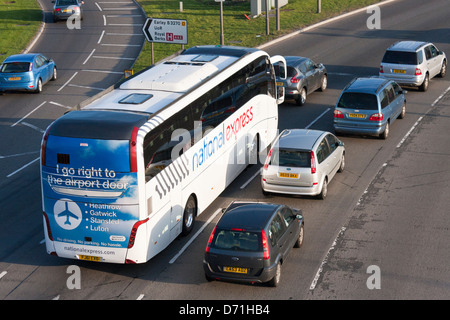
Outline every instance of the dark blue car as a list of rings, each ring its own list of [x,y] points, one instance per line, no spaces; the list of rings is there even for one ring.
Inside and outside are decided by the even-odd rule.
[[[41,54],[16,54],[8,57],[0,66],[0,93],[6,91],[25,90],[39,93],[42,92],[43,85],[50,80],[56,80],[57,76],[57,69],[54,61],[45,57]]]

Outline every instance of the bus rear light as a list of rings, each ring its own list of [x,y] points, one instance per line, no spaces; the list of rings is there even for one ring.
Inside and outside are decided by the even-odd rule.
[[[47,233],[50,240],[53,241],[53,238],[52,233],[50,227],[49,219],[45,211],[43,211],[43,214],[45,221]]]
[[[133,129],[132,136],[130,142],[130,160],[131,172],[137,172],[137,155],[136,151],[137,147],[137,136],[139,129],[140,128],[134,127]]]
[[[213,241],[214,236],[217,226],[215,226],[210,236],[206,247],[205,252],[209,252],[210,250],[210,246],[212,243],[212,239]]]
[[[311,151],[311,174],[317,173],[316,172],[316,167],[315,156],[313,151]]]
[[[126,259],[125,262],[125,264],[138,264],[136,262],[130,259]]]
[[[139,226],[145,223],[150,219],[148,218],[144,219],[146,220],[137,221],[134,225],[131,232],[129,241],[128,245],[128,249],[132,248],[134,246],[135,240]]]
[[[43,165],[44,166],[46,162],[46,150],[47,142],[51,126],[51,124],[47,129],[43,137],[41,145],[41,165]]]

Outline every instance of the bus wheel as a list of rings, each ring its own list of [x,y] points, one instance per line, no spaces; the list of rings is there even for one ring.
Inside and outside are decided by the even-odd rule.
[[[187,201],[184,211],[183,218],[183,224],[182,235],[184,236],[189,234],[193,228],[193,226],[195,221],[195,217],[197,213],[197,205],[195,197],[192,194]]]

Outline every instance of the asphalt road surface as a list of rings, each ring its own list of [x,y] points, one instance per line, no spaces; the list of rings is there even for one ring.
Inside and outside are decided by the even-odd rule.
[[[119,265],[91,263],[58,258],[46,255],[42,223],[38,158],[41,133],[51,121],[64,113],[66,106],[73,106],[116,81],[130,63],[118,58],[133,58],[139,53],[140,47],[105,46],[108,44],[143,44],[140,36],[113,36],[112,33],[124,33],[121,26],[117,32],[107,11],[114,3],[98,2],[103,12],[93,3],[87,3],[88,11],[81,30],[66,30],[63,23],[48,24],[36,48],[56,61],[59,68],[59,81],[45,85],[43,95],[9,94],[0,97],[1,126],[0,157],[1,216],[0,233],[0,300],[35,299],[192,300],[209,299],[226,301],[244,299],[252,300],[363,299],[450,299],[450,293],[450,220],[448,216],[450,184],[449,120],[450,114],[450,77],[433,79],[427,92],[408,89],[406,118],[393,123],[389,139],[354,136],[340,136],[346,147],[346,169],[330,182],[326,200],[289,196],[263,196],[260,188],[259,165],[253,165],[243,172],[198,219],[191,235],[177,240],[155,258],[142,265]],[[332,108],[344,86],[355,76],[377,75],[380,61],[386,48],[395,41],[409,39],[431,41],[450,56],[450,28],[448,20],[450,9],[447,1],[398,0],[381,5],[381,29],[368,29],[366,21],[371,16],[365,11],[319,26],[263,48],[271,54],[307,56],[326,65],[329,75],[327,91],[309,94],[306,105],[299,107],[289,101],[279,107],[279,128],[308,128],[332,131]],[[283,265],[280,287],[272,288],[262,285],[246,285],[215,281],[207,283],[202,268],[202,259],[208,237],[219,217],[218,211],[235,199],[246,199],[283,203],[302,209],[305,217],[305,241],[302,249],[294,249]],[[82,289],[70,289],[67,284],[73,265],[80,267]],[[113,14],[141,14],[131,3],[124,11],[115,10]],[[130,18],[129,24],[143,23],[143,15]],[[113,56],[118,59],[106,59],[99,56]],[[135,26],[130,34],[139,32]],[[212,223],[204,225],[213,216]]]

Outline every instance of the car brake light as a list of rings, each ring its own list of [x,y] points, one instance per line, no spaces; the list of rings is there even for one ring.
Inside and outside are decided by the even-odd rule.
[[[381,64],[380,67],[379,73],[384,73],[383,68],[383,67]]]
[[[262,230],[262,237],[263,255],[263,259],[266,260],[270,259],[270,253],[268,244],[268,240],[266,234],[264,230]]]
[[[344,116],[343,113],[339,110],[334,110],[334,118],[342,118],[343,120]]]
[[[382,121],[383,119],[383,114],[381,113],[377,113],[372,115],[371,115],[369,119],[369,120],[374,121]]]
[[[137,138],[137,134],[140,128],[134,127],[132,134],[132,136],[130,142],[130,158],[131,172],[137,172],[137,160],[136,147],[137,141],[136,143]]]
[[[301,80],[300,79],[296,77],[300,74],[295,74],[290,81],[292,83],[297,83]]]
[[[421,69],[420,68],[416,68],[415,72],[415,76],[422,75]]]
[[[147,218],[144,220],[138,221],[134,224],[132,229],[130,235],[128,246],[128,249],[132,248],[134,246],[135,240],[139,226],[145,223],[150,219],[148,218]]]
[[[205,252],[209,252],[210,248],[211,243],[212,245],[212,241],[214,237],[214,236],[217,226],[215,226],[210,236],[206,247]]]
[[[62,11],[61,10],[61,8],[57,8],[53,11],[58,12]]]
[[[316,167],[315,156],[313,151],[311,151],[311,174],[317,173],[316,172]]]
[[[272,148],[269,152],[264,165],[264,170],[267,170],[268,168],[272,153],[273,149]]]

